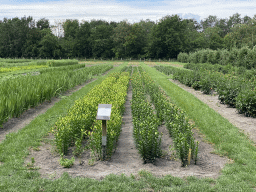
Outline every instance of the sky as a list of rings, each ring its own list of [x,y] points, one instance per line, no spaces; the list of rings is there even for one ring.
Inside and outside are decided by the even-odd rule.
[[[256,0],[178,0],[136,0],[138,1],[130,0],[0,0],[0,21],[4,18],[25,17],[31,16],[36,20],[43,18],[49,19],[51,25],[53,25],[57,22],[65,21],[65,19],[78,19],[80,22],[85,21],[95,20],[118,21],[126,20],[131,23],[138,22],[141,20],[149,19],[153,21],[158,21],[165,16],[168,15],[178,14],[183,18],[193,18],[198,21],[203,20],[210,15],[214,15],[220,18],[228,18],[234,14],[237,13],[241,14],[241,17],[248,16],[253,17],[256,13]]]

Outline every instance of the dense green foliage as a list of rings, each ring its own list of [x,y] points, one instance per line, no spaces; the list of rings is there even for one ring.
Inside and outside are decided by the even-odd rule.
[[[1,91],[0,100],[0,125],[7,120],[12,117],[18,117],[19,115],[30,107],[36,106],[46,100],[51,100],[51,98],[60,94],[60,93],[86,81],[87,80],[92,77],[92,75],[100,74],[113,67],[112,65],[106,65],[100,66],[86,67],[80,70],[60,70],[62,71],[55,70],[37,75],[33,75],[19,76],[16,78],[8,79],[4,81],[0,82],[0,93]]]
[[[174,147],[178,155],[181,160],[183,166],[190,164],[190,160],[193,159],[196,165],[198,150],[198,141],[196,146],[192,130],[193,126],[191,125],[186,117],[184,112],[175,105],[171,103],[161,88],[158,86],[156,84],[148,74],[144,72],[142,75],[144,84],[146,88],[147,93],[149,94],[157,112],[157,115],[162,123],[164,121],[170,135],[173,139],[174,143]]]
[[[76,101],[74,106],[71,108],[66,116],[62,117],[56,122],[53,130],[55,137],[55,142],[59,153],[65,155],[67,152],[69,146],[75,145],[76,149],[74,154],[77,155],[81,153],[82,147],[82,141],[86,138],[88,139],[87,146],[91,151],[91,158],[102,158],[102,136],[102,121],[100,120],[95,121],[97,112],[98,105],[103,103],[112,104],[111,113],[111,119],[107,123],[107,156],[110,157],[120,134],[122,121],[122,115],[124,110],[124,106],[127,93],[128,84],[130,76],[128,72],[121,73],[114,73],[107,78],[100,84],[92,89],[85,97],[81,99]]]
[[[50,28],[48,19],[42,19],[36,22],[32,17],[14,18],[10,19],[4,18],[0,23],[0,57],[5,58],[9,57],[14,58],[16,57],[54,59],[65,58],[96,58],[111,59],[112,57],[119,58],[131,58],[135,59],[144,58],[159,58],[163,59],[176,58],[179,52],[189,53],[194,52],[199,49],[209,49],[213,50],[224,49],[231,50],[236,47],[241,48],[247,45],[251,50],[256,44],[256,32],[255,17],[253,18],[246,16],[242,19],[240,14],[236,13],[228,18],[222,19],[215,16],[210,16],[200,21],[200,23],[193,19],[183,19],[177,15],[166,15],[157,22],[145,20],[132,24],[126,21],[114,22],[109,22],[101,20],[91,20],[90,22],[84,21],[80,24],[78,20],[72,20],[68,19],[64,22],[56,24]],[[214,51],[208,59],[212,62],[217,62],[219,58],[212,58]]]
[[[252,49],[246,46],[239,49],[237,48],[232,48],[231,50],[223,49],[213,50],[209,49],[205,49],[194,52],[188,53],[190,54],[180,52],[178,56],[178,60],[179,62],[188,63],[206,63],[224,65],[230,65],[238,67],[243,67],[247,69],[255,68],[256,66],[256,47],[255,45]]]
[[[161,148],[161,136],[158,130],[159,120],[153,112],[150,101],[147,101],[145,88],[143,84],[142,76],[139,73],[137,68],[134,68],[132,76],[132,100],[131,105],[133,121],[133,128],[134,126],[133,132],[135,143],[138,150],[145,163],[150,162],[154,162],[156,158],[161,156],[162,152],[160,146]]]
[[[219,98],[221,102],[228,105],[232,107],[236,107],[240,113],[247,115],[245,116],[249,116],[256,117],[256,94],[255,90],[256,84],[255,77],[251,71],[247,72],[247,73],[236,76],[233,73],[229,74],[224,74],[220,72],[213,71],[204,69],[204,67],[193,70],[181,69],[170,66],[155,66],[157,70],[158,70],[168,75],[173,73],[173,78],[180,81],[182,83],[197,90],[201,90],[203,93],[208,94],[213,93],[213,91],[217,91]]]

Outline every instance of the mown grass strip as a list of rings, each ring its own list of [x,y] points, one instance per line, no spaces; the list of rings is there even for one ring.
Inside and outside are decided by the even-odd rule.
[[[148,72],[151,76],[166,92],[170,97],[172,101],[184,110],[189,117],[194,120],[196,125],[199,129],[206,137],[207,140],[214,145],[215,153],[226,156],[229,158],[234,160],[234,163],[226,165],[222,171],[222,175],[217,180],[215,189],[220,190],[241,191],[249,191],[256,187],[256,168],[255,164],[256,156],[256,149],[252,141],[249,140],[238,128],[234,126],[226,119],[191,94],[185,91],[184,90],[168,80],[169,77],[159,72],[155,69],[144,65],[142,65],[146,72]]]

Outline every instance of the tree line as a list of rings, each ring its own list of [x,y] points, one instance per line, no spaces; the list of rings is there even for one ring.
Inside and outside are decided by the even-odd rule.
[[[81,24],[78,20],[67,20],[61,24],[65,32],[63,36],[57,36],[53,34],[49,20],[44,18],[36,21],[31,17],[15,18],[0,20],[0,58],[13,58],[17,57],[34,58],[101,58],[105,59],[110,58],[175,58],[181,52],[187,53],[202,49],[208,48],[213,50],[239,48],[246,46],[253,48],[256,44],[256,15],[252,18],[248,16],[242,18],[240,14],[236,13],[228,18],[223,19],[216,16],[209,16],[199,22],[193,19],[183,19],[177,15],[168,15],[156,22],[147,19],[133,24],[126,21],[115,22],[113,21],[109,22],[102,20],[83,21]]]

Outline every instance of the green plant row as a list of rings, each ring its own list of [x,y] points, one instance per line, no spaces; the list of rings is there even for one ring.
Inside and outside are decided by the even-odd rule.
[[[229,51],[225,49],[220,49],[216,50],[206,49],[201,50],[187,54],[188,53],[180,53],[177,58],[179,62],[187,63],[207,63],[225,65],[231,64],[232,66],[243,67],[247,68],[248,69],[255,68],[256,66],[256,47],[255,45],[253,49],[251,49],[247,47],[242,47],[241,49],[235,48]]]
[[[61,66],[57,67],[51,67],[43,69],[37,70],[41,73],[40,74],[48,72],[58,71],[65,70],[73,70],[85,68],[85,65],[81,64],[76,64],[74,65]]]
[[[78,60],[49,60],[45,63],[49,66],[52,67],[64,66],[78,64]]]
[[[10,79],[0,82],[0,125],[5,122],[10,118],[17,117],[30,107],[36,106],[46,100],[51,100],[51,98],[58,95],[62,92],[82,83],[89,79],[94,73],[100,74],[112,68],[112,65],[107,65],[103,66],[95,66],[82,69],[84,70],[71,71],[67,70],[63,71],[55,71],[34,76],[30,75],[24,76],[20,76],[14,79]]]
[[[30,70],[35,69],[46,68],[49,66],[45,65],[39,65],[41,66],[35,65],[26,65],[28,66],[23,66],[7,67],[3,67],[0,69],[0,73],[12,72],[16,71],[25,70]]]
[[[242,67],[235,67],[231,65],[224,65],[214,64],[216,65],[206,63],[202,64],[200,64],[188,63],[184,65],[184,68],[192,70],[198,70],[196,71],[204,70],[208,70],[216,72],[220,72],[224,74],[229,74],[233,76],[238,76],[243,77],[248,80],[254,79],[254,78],[256,75],[256,69],[247,70],[246,68]]]
[[[256,117],[256,90],[255,92],[256,82],[255,77],[248,80],[246,77],[240,76],[235,76],[228,74],[223,75],[223,73],[206,70],[194,71],[190,70],[179,69],[171,66],[155,66],[156,69],[168,75],[173,73],[173,79],[178,80],[182,83],[197,90],[203,91],[203,93],[208,94],[213,93],[213,91],[217,91],[219,99],[222,103],[229,105],[229,106],[237,108],[238,112],[247,115],[245,116],[249,116]]]
[[[128,85],[129,79],[129,73],[126,72],[122,73],[113,73],[100,84],[96,86],[83,98],[76,101],[74,106],[70,109],[67,115],[59,119],[55,124],[53,131],[55,136],[55,140],[58,152],[65,155],[67,151],[70,146],[75,145],[75,155],[80,154],[82,149],[82,142],[86,137],[87,141],[87,147],[90,148],[94,157],[101,157],[101,145],[102,135],[101,120],[96,120],[96,116],[97,112],[98,104],[112,104],[111,119],[107,123],[107,156],[111,157],[114,146],[120,134],[121,128],[122,119],[122,115],[124,110],[124,106],[126,99]]]
[[[133,124],[134,128],[133,133],[136,145],[136,149],[137,148],[145,163],[150,162],[154,162],[156,158],[161,156],[162,152],[161,151],[161,136],[158,130],[159,120],[153,112],[151,105],[151,103],[147,101],[146,97],[145,88],[143,84],[141,76],[135,67],[134,69],[132,79],[132,101],[131,106],[132,112]]]
[[[24,63],[33,61],[35,60],[27,59],[14,59],[0,58],[0,62],[3,63]]]
[[[164,121],[166,126],[169,131],[170,136],[173,138],[175,150],[180,158],[183,166],[190,164],[190,160],[193,159],[196,165],[198,150],[198,141],[196,145],[194,139],[192,130],[193,126],[191,125],[186,117],[184,112],[175,105],[171,103],[163,91],[152,79],[147,73],[143,72],[142,75],[144,84],[146,88],[147,93],[149,94],[157,112],[157,115],[161,122]]]

